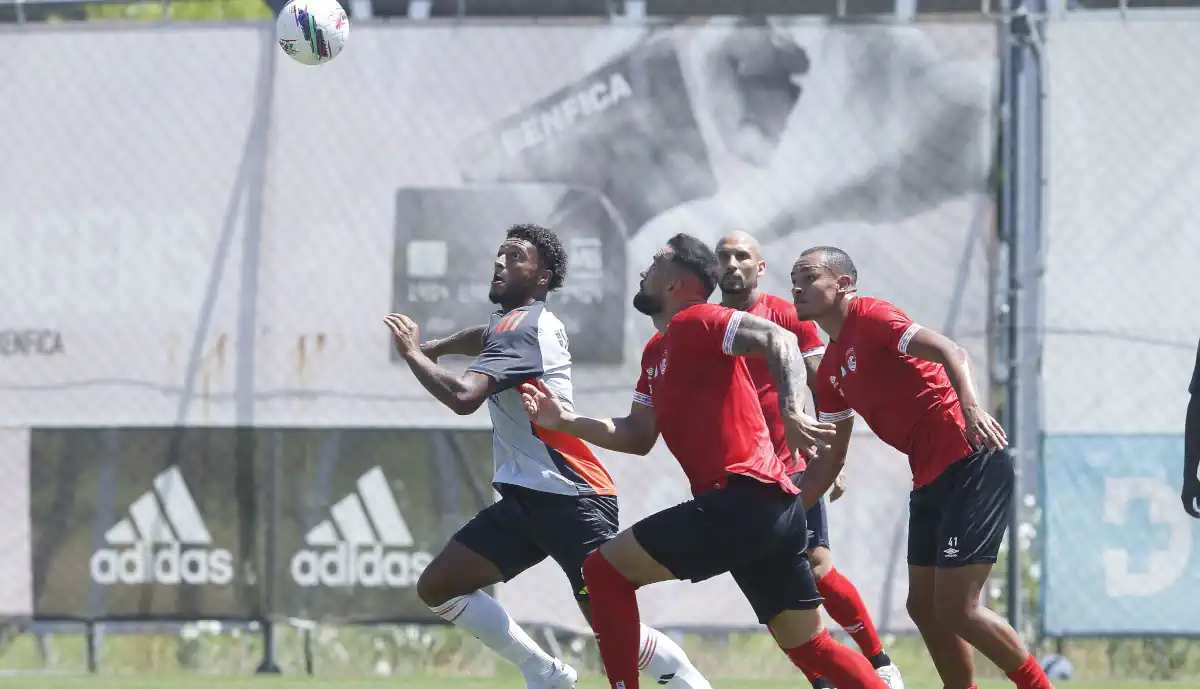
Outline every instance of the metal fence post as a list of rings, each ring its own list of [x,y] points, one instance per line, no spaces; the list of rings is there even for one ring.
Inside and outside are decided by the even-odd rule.
[[[1006,602],[1008,622],[1020,633],[1024,606],[1020,533],[1023,498],[1027,491],[1024,471],[1034,469],[1029,460],[1037,457],[1040,438],[1039,384],[1036,376],[1040,361],[1038,322],[1040,317],[1040,259],[1042,171],[1039,32],[1044,3],[1040,0],[1024,0],[1009,12],[1004,27],[1002,110],[1004,138],[1001,163],[1004,182],[1002,199],[1008,254],[1007,316],[1006,325],[1007,373],[1005,403],[1005,427],[1009,437],[1016,476],[1014,494],[1009,516],[1009,553],[1006,582]]]
[[[263,628],[264,656],[257,670],[258,674],[281,674],[277,659],[277,642],[276,627],[272,617],[278,603],[275,572],[277,561],[277,526],[280,519],[280,507],[278,495],[281,478],[282,433],[277,431],[272,434],[273,440],[270,456],[270,478],[268,484],[268,498],[269,510],[267,520],[265,551],[265,601],[266,613],[262,622]]]
[[[264,206],[264,199],[270,143],[271,123],[277,54],[273,32],[269,29],[264,35],[262,61],[254,126],[252,133],[253,149],[248,158],[255,162],[247,178],[241,295],[239,311],[239,348],[236,404],[238,426],[254,428],[255,424],[255,350],[258,334],[257,321],[258,287]],[[278,674],[276,626],[272,618],[277,606],[277,528],[280,517],[280,456],[283,445],[282,434],[274,432],[270,462],[267,500],[269,508],[266,524],[265,560],[265,611],[262,622],[263,628],[264,656],[257,670],[258,674]]]

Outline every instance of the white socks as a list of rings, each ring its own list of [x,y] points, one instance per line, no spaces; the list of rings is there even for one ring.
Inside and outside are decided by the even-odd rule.
[[[556,672],[555,659],[543,651],[509,616],[505,609],[494,599],[482,591],[476,591],[468,595],[454,598],[436,608],[429,608],[439,617],[469,632],[492,650],[519,668],[526,680],[532,684]],[[692,665],[685,652],[669,637],[645,625],[641,625],[639,669],[658,683],[672,689],[711,689],[710,685],[697,668]]]
[[[488,647],[518,667],[527,681],[531,683],[548,676],[555,671],[555,660],[541,649],[509,616],[505,609],[494,599],[482,591],[478,590],[468,595],[454,598],[436,608],[429,608],[439,617],[468,631]]]
[[[688,689],[712,689],[700,671],[691,664],[685,652],[672,640],[664,634],[642,624],[641,629],[641,636],[639,660],[639,669],[658,683],[671,688]]]

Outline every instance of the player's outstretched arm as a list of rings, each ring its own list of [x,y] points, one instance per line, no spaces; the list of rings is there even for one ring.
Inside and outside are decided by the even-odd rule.
[[[764,356],[776,383],[781,413],[784,420],[789,446],[804,453],[806,457],[813,458],[834,438],[835,428],[832,424],[821,424],[804,412],[804,392],[808,377],[805,363],[795,334],[769,320],[742,312],[726,352],[735,356]]]
[[[481,325],[464,329],[446,337],[423,342],[420,346],[421,352],[433,361],[437,361],[441,356],[452,355],[472,357],[477,357],[482,353],[484,346],[484,335],[486,331],[486,325]]]
[[[405,359],[414,375],[424,388],[440,402],[460,416],[475,412],[494,391],[496,383],[494,379],[482,373],[469,371],[460,376],[439,366],[423,353],[420,345],[418,328],[412,320],[401,314],[391,314],[384,320],[392,332],[396,351]]]
[[[968,439],[976,448],[1002,449],[1008,445],[1005,431],[995,419],[981,408],[978,400],[971,361],[966,350],[940,333],[914,324],[910,326],[911,336],[906,334],[907,344],[901,352],[910,356],[943,365],[951,384],[957,394],[966,424]]]
[[[548,429],[563,432],[602,448],[628,454],[645,455],[654,447],[659,435],[656,414],[653,408],[636,402],[632,402],[629,416],[617,418],[593,418],[566,411],[555,396],[541,381],[521,385],[521,392],[526,412],[533,423]]]
[[[806,508],[813,508],[838,480],[845,466],[849,443],[853,432],[854,416],[835,422],[835,432],[827,453],[815,459],[809,461],[800,484],[801,498]]]

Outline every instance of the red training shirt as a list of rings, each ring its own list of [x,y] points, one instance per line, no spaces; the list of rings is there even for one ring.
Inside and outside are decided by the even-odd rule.
[[[791,473],[802,471],[807,467],[804,456],[798,454],[794,463],[791,451],[787,444],[776,384],[765,357],[746,357],[746,362],[756,387],[760,403],[768,428],[772,444],[778,456]],[[792,302],[770,294],[763,294],[746,312],[771,321],[797,335],[803,359],[823,355],[825,347],[813,322],[799,320]]]
[[[739,474],[768,483],[777,483],[787,494],[799,494],[773,448],[755,387],[744,358],[730,355],[736,331],[744,313],[715,304],[704,303],[691,306],[674,315],[665,334],[655,335],[647,344],[642,356],[642,371],[634,395],[634,401],[655,409],[661,435],[690,481],[693,496],[725,484],[728,474]]]
[[[960,403],[943,366],[907,355],[907,347],[920,327],[898,308],[888,302],[866,297],[856,297],[850,302],[847,317],[837,340],[831,340],[819,369],[817,400],[819,422],[834,423],[850,418],[857,412],[881,440],[908,456],[915,489],[932,482],[951,464],[972,454],[973,450],[967,439]]]

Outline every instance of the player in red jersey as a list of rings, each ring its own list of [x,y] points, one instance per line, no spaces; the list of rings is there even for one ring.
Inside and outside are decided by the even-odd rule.
[[[818,372],[818,418],[839,427],[830,453],[810,463],[801,484],[804,503],[814,505],[842,469],[855,415],[861,416],[880,439],[908,456],[914,479],[910,503],[908,554],[910,587],[906,608],[922,635],[946,689],[966,689],[975,685],[971,645],[1000,667],[1020,689],[1046,689],[1052,685],[1017,633],[1002,618],[979,604],[980,593],[997,558],[1013,496],[1014,471],[1003,429],[978,403],[968,353],[941,334],[918,325],[891,303],[857,295],[857,271],[847,253],[834,247],[815,247],[804,252],[792,268],[793,300],[798,318],[815,321],[831,338]]]
[[[722,304],[769,320],[796,335],[806,367],[808,385],[816,400],[816,372],[826,347],[812,322],[799,320],[792,301],[758,291],[758,283],[766,268],[759,243],[746,232],[734,232],[720,239],[714,248],[720,269],[719,284],[722,294]],[[832,562],[825,499],[821,498],[806,514],[808,558],[826,609],[832,618],[848,631],[881,678],[893,689],[904,689],[901,672],[885,652],[869,612],[854,584],[835,569]],[[787,444],[774,381],[763,357],[752,357],[745,360],[758,391],[759,399],[777,455],[788,467],[794,482],[799,482],[805,467],[803,458],[790,450]],[[808,677],[814,689],[829,689],[829,681],[811,673]],[[836,500],[842,490],[835,484],[830,500]]]
[[[806,374],[795,336],[765,319],[707,302],[717,283],[716,259],[711,249],[696,238],[681,234],[671,238],[645,273],[634,306],[654,319],[661,330],[644,351],[642,371],[630,416],[620,419],[595,419],[568,412],[541,386],[523,386],[526,411],[536,424],[564,431],[603,448],[646,454],[661,434],[690,481],[694,499],[653,515],[623,531],[584,561],[583,573],[593,604],[593,625],[612,689],[637,689],[638,609],[635,590],[656,582],[680,579],[700,581],[729,571],[762,622],[769,627],[782,650],[803,670],[821,672],[841,689],[887,687],[861,655],[833,641],[822,625],[818,610],[821,600],[807,562],[804,511],[786,468],[775,452],[744,356],[764,356],[776,382],[789,445],[815,456],[820,446],[832,439],[833,425],[821,425],[802,411]]]

